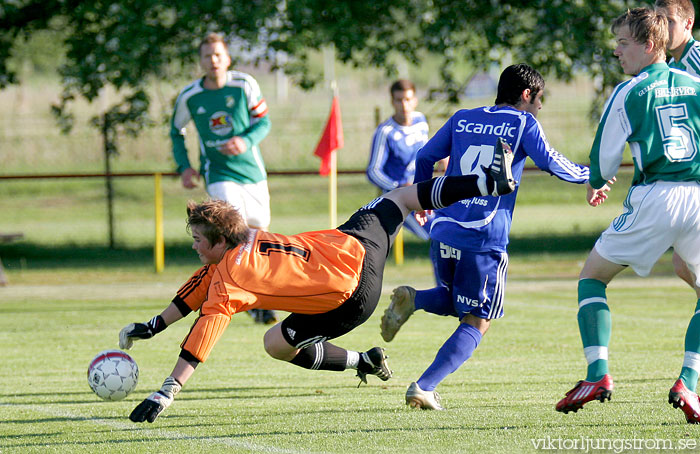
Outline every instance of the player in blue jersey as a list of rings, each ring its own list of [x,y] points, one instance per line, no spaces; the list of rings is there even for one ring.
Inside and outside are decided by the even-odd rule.
[[[590,154],[590,183],[594,188],[603,186],[617,172],[627,143],[634,159],[635,173],[625,203],[625,212],[618,216],[600,236],[583,266],[578,285],[578,322],[588,369],[586,378],[578,382],[556,405],[556,410],[566,413],[578,410],[589,401],[610,399],[614,384],[608,369],[608,348],[611,335],[611,314],[607,303],[606,288],[613,278],[626,267],[630,267],[640,276],[647,276],[656,262],[671,246],[687,265],[695,280],[693,285],[700,286],[700,179],[700,79],[677,69],[669,68],[665,61],[665,52],[668,39],[668,22],[664,14],[645,8],[636,8],[623,14],[614,21],[611,28],[617,43],[614,55],[618,57],[624,73],[635,77],[618,85],[606,103]],[[682,410],[688,423],[700,423],[700,404],[695,391],[700,370],[700,300],[686,330],[683,362],[680,375],[669,391],[668,403]]]
[[[480,197],[464,201],[437,211],[430,231],[432,255],[436,257],[436,274],[439,278],[438,287],[420,292],[408,286],[396,287],[381,323],[382,338],[390,342],[401,326],[416,309],[440,315],[457,317],[460,322],[456,330],[438,352],[434,361],[417,381],[411,384],[406,393],[406,403],[413,407],[442,410],[435,387],[448,375],[453,372],[471,356],[494,319],[502,317],[508,259],[507,249],[512,216],[518,189],[504,197]],[[456,112],[418,153],[416,164],[416,183],[431,178],[434,162],[449,156],[446,175],[482,175],[482,166],[491,162],[498,137],[504,138],[514,151],[513,174],[516,181],[521,179],[526,158],[530,157],[539,168],[569,183],[584,184],[589,178],[588,168],[575,164],[550,147],[536,117],[542,105],[545,79],[535,70],[524,63],[507,67],[500,77],[495,105]],[[607,187],[595,191],[589,187],[589,203],[594,206],[605,200]]]
[[[695,10],[691,0],[657,0],[655,4],[656,11],[667,17],[669,32],[669,41],[667,45],[667,50],[671,57],[668,63],[670,67],[683,70],[696,77],[700,77],[700,42],[693,39],[692,31],[695,15]],[[695,285],[695,279],[688,267],[678,254],[674,252],[672,259],[676,274],[693,288],[700,300],[700,287]]]
[[[390,88],[391,103],[395,113],[377,127],[373,136],[368,167],[366,171],[368,179],[383,192],[387,192],[396,188],[412,184],[415,172],[415,163],[416,155],[428,140],[429,127],[425,117],[422,113],[415,110],[418,102],[414,85],[410,80],[401,79],[394,82]],[[425,240],[429,239],[428,232],[429,222],[420,223],[412,212],[406,219],[404,226],[418,237]]]

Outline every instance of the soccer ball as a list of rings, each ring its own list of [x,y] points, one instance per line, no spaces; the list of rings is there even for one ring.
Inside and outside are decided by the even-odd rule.
[[[115,401],[121,400],[134,390],[137,384],[139,371],[136,362],[126,353],[120,350],[106,350],[99,353],[90,363],[87,373],[88,384],[95,393],[104,400]]]

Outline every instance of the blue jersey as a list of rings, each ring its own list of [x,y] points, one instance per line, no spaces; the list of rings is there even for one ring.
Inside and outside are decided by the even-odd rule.
[[[539,168],[567,182],[582,184],[589,180],[589,171],[587,167],[573,163],[550,146],[539,123],[532,114],[508,106],[504,107],[493,106],[459,111],[453,115],[419,152],[416,161],[416,182],[427,180],[432,177],[434,163],[446,157],[451,157],[445,175],[483,175],[482,166],[490,166],[498,137],[503,137],[512,147],[514,154],[512,169],[515,180],[521,181],[526,158],[530,157]],[[475,252],[506,251],[518,187],[514,192],[500,197],[487,196],[463,200],[443,209],[438,210],[430,232],[431,238],[456,248]]]
[[[406,126],[398,124],[393,118],[389,118],[378,126],[373,137],[367,174],[369,180],[384,191],[388,191],[403,185],[412,183],[414,178],[416,154],[428,140],[428,125],[424,115],[419,112],[413,112],[410,125]]]

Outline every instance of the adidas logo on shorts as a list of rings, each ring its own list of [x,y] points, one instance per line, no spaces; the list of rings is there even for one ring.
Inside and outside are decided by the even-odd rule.
[[[384,198],[380,196],[367,204],[361,207],[358,211],[365,211],[373,209],[376,206],[381,202]]]

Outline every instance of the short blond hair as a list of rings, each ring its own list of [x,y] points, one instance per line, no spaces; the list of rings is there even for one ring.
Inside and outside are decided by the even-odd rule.
[[[618,29],[623,26],[628,26],[631,35],[636,42],[642,44],[649,42],[653,43],[655,55],[665,58],[666,47],[669,38],[667,18],[662,14],[648,8],[634,8],[621,15],[615,20],[611,26],[612,33],[616,34]]]

